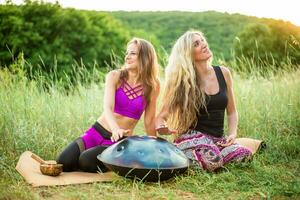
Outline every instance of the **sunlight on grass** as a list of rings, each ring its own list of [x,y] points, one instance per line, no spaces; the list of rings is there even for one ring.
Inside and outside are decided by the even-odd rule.
[[[0,73],[0,134],[0,176],[0,199],[38,199],[42,198],[55,199],[115,199],[116,195],[121,199],[177,199],[190,198],[212,199],[221,198],[227,199],[288,198],[299,198],[300,192],[299,164],[300,142],[299,138],[300,122],[300,71],[284,72],[264,78],[254,75],[247,78],[234,73],[234,85],[239,115],[239,136],[256,138],[265,140],[268,147],[264,152],[257,154],[252,162],[239,165],[229,165],[222,171],[218,173],[210,173],[189,170],[186,175],[161,183],[142,183],[121,178],[111,183],[100,183],[33,189],[23,180],[14,168],[21,153],[28,149],[47,159],[54,159],[61,150],[70,142],[81,135],[87,128],[93,124],[102,111],[103,84],[94,82],[87,85],[77,85],[68,90],[54,84],[46,89],[35,81],[31,81],[21,76],[14,76],[4,69]],[[136,134],[144,134],[143,122],[141,121],[135,131]]]

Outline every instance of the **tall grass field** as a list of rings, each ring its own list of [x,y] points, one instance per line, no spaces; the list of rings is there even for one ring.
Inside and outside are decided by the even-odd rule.
[[[55,83],[42,87],[40,79],[29,80],[21,73],[12,73],[6,70],[0,70],[0,76],[0,199],[119,199],[273,199],[300,199],[300,70],[292,71],[284,71],[264,78],[259,75],[243,76],[233,70],[234,88],[239,116],[238,137],[249,137],[264,140],[267,145],[265,149],[256,154],[251,162],[237,165],[232,164],[217,173],[189,170],[183,175],[164,182],[154,183],[144,183],[120,177],[109,183],[98,183],[63,186],[32,188],[18,173],[15,169],[19,156],[28,149],[46,159],[53,160],[62,151],[65,146],[79,136],[96,121],[102,112],[103,92],[103,82],[92,82],[88,84],[78,84],[70,86],[68,90]],[[135,131],[139,136],[144,134],[143,123],[141,121]],[[170,141],[170,137],[164,136]]]

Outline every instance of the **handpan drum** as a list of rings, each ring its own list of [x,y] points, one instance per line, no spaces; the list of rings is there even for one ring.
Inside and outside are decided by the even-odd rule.
[[[166,140],[160,137],[138,136],[130,136],[110,146],[96,157],[110,169],[116,173],[127,178],[136,178],[140,180],[154,182],[166,180],[170,178],[185,172],[187,169],[189,164],[189,160],[182,151]]]

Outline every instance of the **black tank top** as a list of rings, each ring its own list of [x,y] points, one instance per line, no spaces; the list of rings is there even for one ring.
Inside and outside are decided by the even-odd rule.
[[[216,66],[218,67],[213,67],[214,71],[215,71],[219,86],[219,91],[217,94],[213,95],[206,95],[206,99],[207,113],[205,109],[206,108],[201,108],[197,117],[197,122],[195,127],[190,129],[193,129],[216,137],[220,137],[224,135],[224,116],[225,110],[227,106],[228,100],[227,93],[227,89],[226,82],[220,67]]]

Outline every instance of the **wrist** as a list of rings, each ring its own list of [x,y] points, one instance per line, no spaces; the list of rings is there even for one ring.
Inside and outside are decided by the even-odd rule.
[[[232,132],[227,135],[230,136],[236,137],[237,135],[237,133],[236,132]]]
[[[160,127],[166,124],[166,121],[162,119],[157,119],[155,122],[155,126],[158,127]]]

